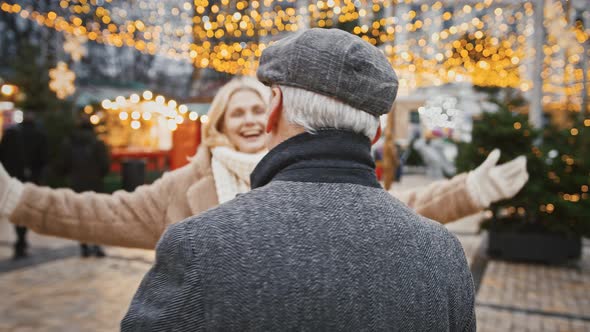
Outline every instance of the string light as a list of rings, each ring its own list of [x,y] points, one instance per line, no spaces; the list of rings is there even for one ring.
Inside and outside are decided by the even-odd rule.
[[[84,110],[84,113],[88,114],[92,114],[94,111],[93,107],[90,105],[86,105],[88,106],[85,106],[83,110]]]
[[[296,9],[296,1],[287,1],[287,5],[277,11],[275,1],[264,1],[262,5],[254,0],[249,6],[247,1],[237,2],[233,8],[227,1],[222,1],[221,11],[216,15],[204,15],[208,1],[193,1],[198,13],[203,15],[192,17],[192,22],[179,31],[174,25],[164,24],[164,28],[157,26],[150,26],[139,19],[129,20],[129,13],[135,11],[118,8],[107,9],[100,6],[94,8],[94,13],[100,20],[89,26],[80,26],[82,21],[74,15],[93,11],[90,7],[97,4],[91,1],[72,6],[69,1],[62,1],[62,8],[69,9],[72,15],[70,21],[54,12],[50,12],[45,19],[36,21],[58,21],[47,25],[79,33],[90,33],[89,39],[117,46],[132,46],[141,51],[147,51],[152,54],[158,53],[177,58],[192,59],[197,66],[212,66],[219,71],[253,73],[256,67],[244,59],[256,61],[266,44],[246,43],[251,47],[245,47],[243,43],[226,44],[217,40],[212,43],[208,42],[231,34],[232,30],[246,32],[247,36],[266,35],[269,31],[273,34],[297,30],[303,17],[310,14],[307,7]],[[323,9],[319,17],[334,17],[334,9],[338,8],[342,24],[358,18],[357,7],[361,6],[360,2],[343,1],[328,1],[309,6],[312,12],[311,20],[315,22],[319,18],[314,16],[316,6]],[[373,28],[372,32],[379,31],[379,38],[362,37],[375,44],[378,39],[382,42],[391,40],[394,31],[381,29],[395,23],[395,17],[386,17],[374,21],[370,24]],[[201,40],[208,40],[201,45],[189,44],[182,41],[188,31]],[[157,3],[157,9],[149,6],[152,10],[149,14],[151,21],[156,15],[155,9],[160,16],[166,13],[165,4]],[[389,2],[373,1],[372,8],[375,13],[390,6]],[[17,12],[21,10],[20,6],[16,9],[6,3],[4,10]],[[147,2],[141,1],[138,8],[148,8]],[[174,35],[181,41],[171,41],[165,38]],[[132,32],[142,31],[140,41]],[[38,18],[39,12],[29,16],[32,20]],[[182,9],[191,10],[193,6],[185,4]],[[241,52],[236,60],[232,55]],[[488,2],[480,11],[492,4]],[[421,7],[426,11],[429,7]],[[184,14],[185,19],[191,17]],[[115,21],[120,22],[117,27]]]
[[[550,203],[551,204],[547,204],[546,206],[546,209],[547,213],[551,213],[554,212],[555,208],[554,205]]]
[[[144,91],[142,97],[143,95],[143,98],[147,100],[151,100],[153,96],[153,93],[150,91]]]
[[[409,7],[408,2],[370,1],[333,0],[311,2],[306,6],[299,6],[298,1],[221,1],[212,5],[206,0],[196,0],[178,4],[140,0],[132,6],[126,1],[85,1],[61,0],[59,10],[43,13],[4,1],[0,2],[0,9],[65,33],[97,42],[120,47],[132,47],[142,52],[161,55],[177,60],[186,60],[201,68],[209,67],[222,72],[251,75],[256,71],[257,61],[272,35],[280,35],[315,26],[331,27],[341,24],[350,24],[350,30],[370,42],[381,47],[400,74],[400,92],[409,91],[421,86],[460,81],[470,81],[475,84],[513,87],[528,91],[533,83],[525,77],[531,65],[530,56],[533,52],[527,40],[532,34],[532,19],[533,7],[530,3],[504,4],[488,0],[450,10],[445,9],[441,1]],[[572,110],[579,112],[582,70],[575,67],[581,63],[584,42],[588,39],[588,31],[581,27],[563,28],[563,9],[560,1],[550,1],[547,6],[552,9],[546,18],[549,27],[562,26],[560,34],[552,35],[553,28],[549,29],[548,41],[543,50],[546,54],[544,76],[544,103],[548,109],[556,108],[566,102]],[[454,47],[454,42],[462,40],[464,34],[476,41]],[[482,55],[483,59],[474,62],[473,52]],[[443,30],[432,33],[429,28],[443,26]],[[564,59],[563,48],[568,48],[569,56]],[[170,16],[176,19],[163,22],[162,18]],[[434,17],[424,14],[432,12],[441,14]],[[405,34],[412,37],[396,38]]]
[[[100,117],[97,115],[95,114],[90,117],[90,121],[93,125],[97,125],[100,121]]]
[[[121,122],[126,122],[130,119],[129,125],[135,130],[142,127],[142,121],[148,122],[152,120],[165,119],[167,128],[172,131],[176,130],[178,125],[184,123],[184,116],[188,111],[188,107],[185,105],[178,106],[178,103],[172,99],[165,103],[165,96],[157,96],[155,100],[151,100],[154,94],[149,91],[144,91],[141,98],[138,94],[133,94],[126,98],[122,96],[118,96],[113,100],[104,99],[101,103],[102,108],[106,111],[115,112]],[[195,113],[190,112],[189,117]],[[174,122],[174,126],[170,123]]]
[[[169,130],[171,131],[175,131],[177,128],[177,121],[176,123],[175,119],[168,119],[167,124]]]
[[[0,92],[4,95],[9,97],[15,94],[18,90],[19,89],[15,86],[10,84],[3,84],[0,88]]]

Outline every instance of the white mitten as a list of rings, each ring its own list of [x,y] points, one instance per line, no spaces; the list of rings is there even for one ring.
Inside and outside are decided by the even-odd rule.
[[[496,165],[500,157],[500,150],[494,149],[480,166],[468,174],[466,185],[469,193],[476,202],[479,202],[482,208],[486,208],[492,203],[501,200],[510,198],[517,194],[527,182],[529,177],[526,167],[526,159],[523,155],[501,165]]]
[[[15,210],[22,195],[23,189],[23,184],[18,180],[9,176],[9,174],[5,170],[1,163],[0,166],[0,217],[9,217],[13,212]]]

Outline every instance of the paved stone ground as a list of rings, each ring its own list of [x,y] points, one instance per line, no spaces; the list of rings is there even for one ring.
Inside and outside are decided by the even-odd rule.
[[[582,259],[576,265],[563,267],[526,264],[518,264],[499,261],[489,261],[476,300],[477,305],[478,323],[482,331],[590,331],[590,248],[585,247]]]
[[[150,265],[141,262],[110,259],[82,259],[72,257],[5,274],[0,275],[0,289],[3,299],[0,305],[0,331],[116,331],[120,320],[123,316],[133,294]]]
[[[0,331],[115,331],[143,275],[147,272],[153,259],[153,251],[106,247],[109,257],[102,259],[93,258],[81,259],[76,242],[33,234],[29,234],[32,250],[32,258],[21,262],[13,262],[11,244],[14,240],[13,228],[5,221],[0,221],[0,303]],[[477,233],[480,217],[476,215],[448,225],[449,229],[456,234],[463,245],[478,288],[476,311],[479,331],[590,331],[590,246],[586,245],[581,261],[567,266],[549,266],[489,260],[484,253],[485,235]],[[412,175],[406,177],[400,187],[413,187],[431,181],[422,177]]]

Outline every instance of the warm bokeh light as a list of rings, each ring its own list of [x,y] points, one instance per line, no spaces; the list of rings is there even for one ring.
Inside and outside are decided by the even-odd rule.
[[[57,30],[82,42],[96,42],[119,47],[130,47],[142,52],[190,62],[197,67],[209,67],[223,73],[254,75],[261,52],[276,39],[309,27],[343,27],[382,49],[405,82],[400,85],[400,93],[407,93],[419,87],[466,81],[485,86],[515,87],[527,92],[532,86],[530,65],[535,52],[532,48],[533,24],[533,5],[527,1],[516,6],[490,0],[450,8],[442,1],[417,5],[408,1],[391,2],[378,0],[366,1],[339,0],[313,1],[304,6],[295,0],[275,1],[223,1],[213,4],[206,0],[188,1],[179,6],[169,5],[164,2],[137,1],[139,15],[131,19],[123,4],[111,2],[61,0],[59,11],[41,12],[4,1],[0,2],[0,10]],[[580,109],[583,71],[580,66],[584,57],[583,43],[588,40],[589,30],[579,25],[568,27],[564,24],[564,8],[560,1],[551,1],[546,11],[545,24],[550,30],[543,50],[545,54],[543,74],[545,78],[543,89],[545,94],[544,103],[550,109],[566,103],[575,111]],[[159,25],[157,17],[172,17],[175,21]],[[152,99],[151,91],[143,94],[144,99]]]
[[[2,94],[9,97],[15,95],[18,90],[16,86],[9,84],[5,84],[1,86],[0,91]]]

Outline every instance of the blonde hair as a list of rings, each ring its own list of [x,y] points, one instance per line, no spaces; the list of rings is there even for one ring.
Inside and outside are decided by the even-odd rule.
[[[255,79],[250,77],[238,77],[231,80],[220,89],[214,98],[208,113],[208,122],[203,125],[202,132],[202,143],[207,147],[212,148],[222,146],[235,147],[223,132],[221,127],[225,112],[226,112],[228,103],[231,97],[237,92],[243,90],[249,90],[256,93],[266,105],[270,98],[270,89]]]

